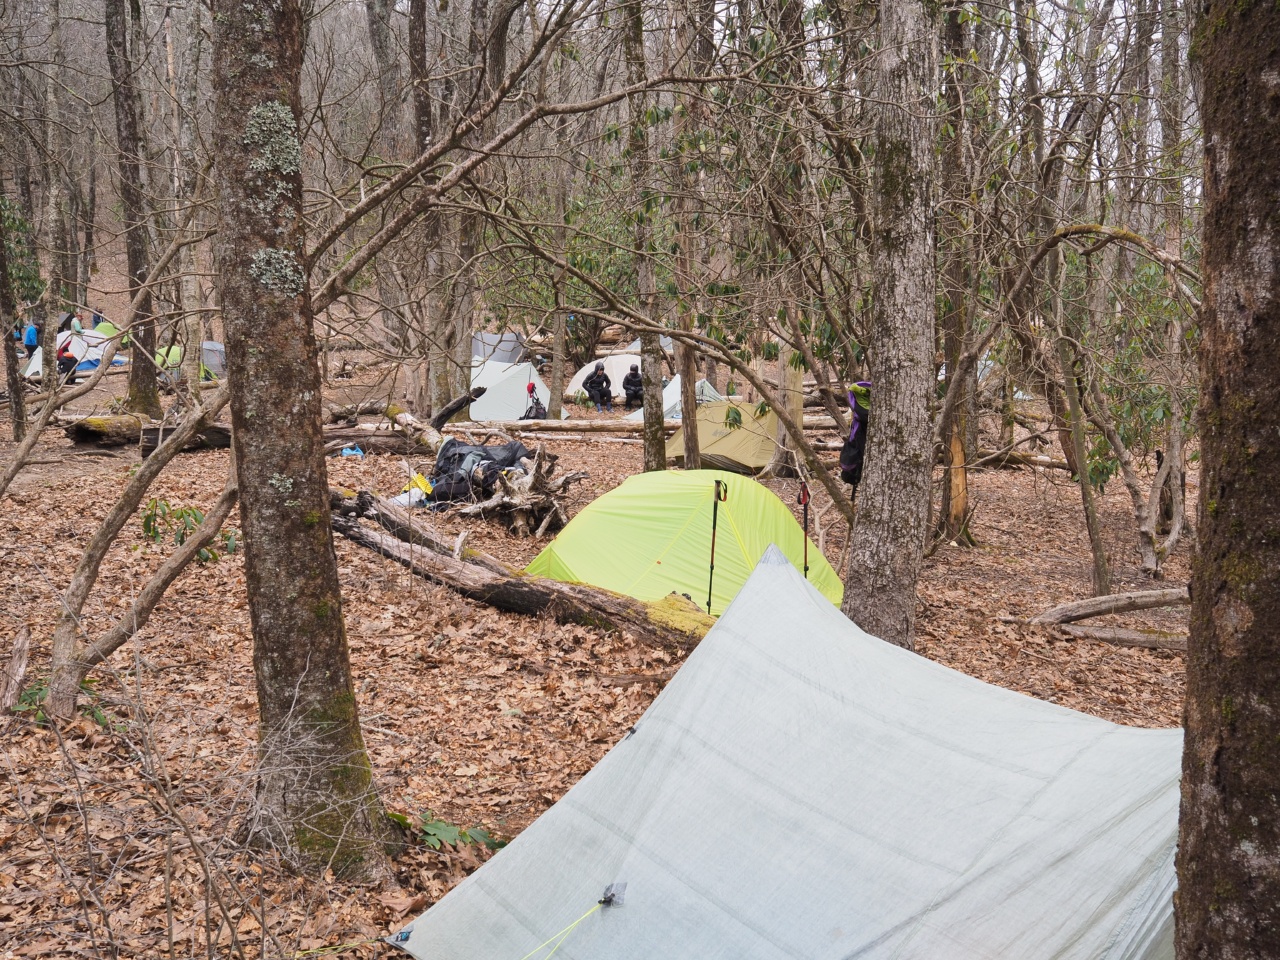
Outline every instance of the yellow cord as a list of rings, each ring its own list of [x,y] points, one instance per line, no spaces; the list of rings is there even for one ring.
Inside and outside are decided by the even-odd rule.
[[[598,903],[583,915],[536,947],[519,960],[527,960],[555,941],[555,945],[543,960],[548,960],[559,948],[571,932],[591,915],[601,909],[603,904]]]

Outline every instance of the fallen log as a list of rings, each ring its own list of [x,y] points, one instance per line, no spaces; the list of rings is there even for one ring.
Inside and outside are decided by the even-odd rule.
[[[182,453],[199,450],[224,449],[230,448],[232,440],[231,428],[227,425],[213,424],[194,435],[182,448]],[[144,427],[141,433],[141,456],[145,458],[155,451],[167,436],[176,428]]]
[[[1188,638],[1184,635],[1171,634],[1166,632],[1120,628],[1098,628],[1084,627],[1067,624],[1056,625],[1056,631],[1069,638],[1102,642],[1118,646],[1168,650],[1186,652]]]
[[[353,424],[359,416],[373,414],[383,414],[388,404],[385,399],[373,399],[356,403],[341,405],[330,403],[326,403],[324,407],[324,424],[346,423]]]
[[[453,399],[444,405],[440,411],[434,415],[430,423],[431,427],[437,431],[443,430],[453,416],[472,402],[481,398],[488,390],[484,387],[476,387],[469,392]]]
[[[86,443],[101,447],[113,447],[130,445],[138,442],[145,422],[140,418],[132,415],[105,415],[80,418],[64,428],[64,434],[75,443]]]
[[[1116,614],[1170,606],[1188,605],[1190,601],[1189,590],[1185,587],[1159,590],[1130,592],[1090,598],[1059,605],[1032,617],[1028,622],[1032,624],[1057,625],[1109,614]]]
[[[503,575],[476,564],[401,541],[387,533],[365,527],[358,520],[334,514],[333,529],[347,539],[398,562],[422,578],[443,585],[465,597],[505,611],[536,616],[550,615],[560,623],[572,623],[605,630],[621,630],[657,643],[688,649],[698,644],[713,621],[686,598],[674,594],[662,600],[647,603],[592,587],[521,575]]]
[[[427,547],[437,553],[476,564],[503,576],[517,576],[518,571],[484,552],[467,548],[459,551],[456,544],[451,545],[437,536],[414,516],[411,512],[388,499],[376,496],[367,491],[360,491],[353,500],[339,491],[331,491],[331,501],[334,510],[345,515],[352,515],[373,519],[396,538],[410,544]]]
[[[1066,461],[1049,457],[1010,450],[1008,451],[979,451],[979,458],[969,466],[970,470],[985,467],[1011,467],[1028,466],[1070,471],[1070,468]]]
[[[547,420],[476,421],[476,429],[490,429],[517,435],[531,431],[550,433],[603,433],[638,434],[643,432],[644,422],[623,419],[609,420]],[[830,416],[804,416],[804,429],[834,429],[836,425]],[[664,419],[664,430],[673,431],[681,427],[682,419]]]

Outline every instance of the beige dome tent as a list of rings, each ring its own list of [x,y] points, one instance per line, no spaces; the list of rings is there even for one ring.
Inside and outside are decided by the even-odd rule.
[[[769,465],[775,450],[778,421],[775,413],[769,409],[762,417],[756,414],[759,405],[730,399],[698,405],[696,423],[703,466],[743,473],[754,473]],[[683,424],[667,442],[666,457],[683,463],[683,431],[688,425]]]

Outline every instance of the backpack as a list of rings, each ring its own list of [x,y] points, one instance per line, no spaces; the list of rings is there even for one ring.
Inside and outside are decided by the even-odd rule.
[[[544,405],[536,395],[530,397],[530,404],[519,420],[539,420],[546,419],[547,415],[547,411]]]

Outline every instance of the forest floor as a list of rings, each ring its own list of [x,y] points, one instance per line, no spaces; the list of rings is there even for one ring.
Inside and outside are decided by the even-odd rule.
[[[297,880],[268,855],[242,847],[237,834],[251,806],[256,713],[250,632],[241,558],[238,552],[189,569],[170,591],[147,628],[94,677],[83,718],[61,733],[34,723],[30,711],[0,722],[0,960],[16,957],[284,957],[348,945],[346,956],[400,955],[372,939],[396,931],[489,855],[481,843],[408,847],[396,859],[396,883],[376,890],[326,877],[320,883]],[[672,653],[623,636],[495,611],[415,578],[402,568],[338,537],[337,548],[361,717],[379,791],[389,809],[510,839],[550,806],[625,734],[679,665]],[[1023,469],[972,473],[974,549],[943,544],[926,559],[920,589],[917,649],[921,654],[986,681],[1126,725],[1175,727],[1180,721],[1184,676],[1182,654],[1068,640],[1018,621],[1091,592],[1089,553],[1077,489],[1063,471]],[[50,634],[59,597],[86,543],[137,459],[136,451],[88,456],[52,431],[0,505],[0,659],[23,623],[32,627],[31,684],[47,672]],[[93,636],[119,615],[172,545],[148,541],[136,517],[113,546],[81,626]],[[1099,499],[1116,591],[1187,583],[1186,543],[1167,563],[1165,583],[1154,584],[1140,573],[1128,496],[1116,480]],[[641,469],[641,447],[632,444],[550,440],[564,470],[588,470],[589,479],[571,488],[571,513]],[[222,489],[229,459],[225,450],[181,455],[156,483],[152,495],[176,506],[208,506]],[[420,515],[446,537],[471,529],[471,545],[517,565],[529,562],[545,542],[512,539],[496,522],[461,521],[448,513]],[[330,460],[331,484],[394,496],[408,479],[399,457]],[[1097,623],[1186,633],[1187,609],[1104,618]],[[814,490],[822,547],[835,565],[846,535],[820,490]],[[796,511],[796,481],[768,483]],[[1196,474],[1188,477],[1187,500],[1196,502]],[[0,441],[0,462],[14,450]]]

